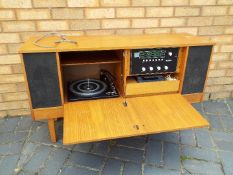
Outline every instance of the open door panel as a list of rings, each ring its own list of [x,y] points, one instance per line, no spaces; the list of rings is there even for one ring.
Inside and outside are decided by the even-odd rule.
[[[64,105],[64,127],[63,144],[71,144],[88,142],[127,137],[157,133],[172,131],[209,126],[209,123],[179,94],[169,94],[167,95],[160,95],[143,97],[127,98],[127,106],[123,105],[124,99],[122,98],[118,98],[95,100],[68,103]]]

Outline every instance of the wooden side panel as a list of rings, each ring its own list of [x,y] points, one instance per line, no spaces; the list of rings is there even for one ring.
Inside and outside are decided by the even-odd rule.
[[[184,79],[185,71],[185,70],[187,59],[189,47],[184,47],[180,49],[179,58],[179,65],[178,69],[179,67],[178,75],[180,82],[179,88],[179,92],[181,93]]]
[[[64,125],[63,144],[70,144],[87,142],[126,137],[149,134],[187,129],[198,127],[204,127],[209,125],[207,121],[179,94],[170,94],[168,95],[161,95],[145,97],[127,98],[127,107],[123,105],[124,99],[122,98],[109,99],[93,100],[80,102],[68,103],[64,105]]]
[[[182,95],[183,94],[199,93],[203,92],[204,87],[209,64],[211,55],[212,47],[213,46],[196,46],[194,47],[190,47],[189,50],[187,61],[186,65],[185,74],[182,91]]]
[[[203,93],[195,93],[193,94],[184,94],[183,96],[188,102],[192,103],[196,103],[201,102],[203,97]]]
[[[64,104],[64,90],[63,85],[62,70],[60,60],[59,53],[56,53],[57,68],[57,72],[58,76],[59,84],[60,91],[62,104]]]
[[[31,95],[32,107],[33,109],[38,108],[44,108],[51,107],[60,106],[63,104],[62,103],[59,84],[58,71],[56,58],[56,54],[54,53],[34,53],[30,54],[23,54],[23,58],[27,77],[30,94]]]
[[[62,118],[64,114],[63,110],[63,106],[59,106],[59,107],[48,108],[34,109],[33,108],[32,112],[35,118],[35,120],[39,120],[50,119]]]

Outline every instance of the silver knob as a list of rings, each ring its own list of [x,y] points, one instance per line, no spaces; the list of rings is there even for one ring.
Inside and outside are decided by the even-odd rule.
[[[146,68],[144,67],[142,67],[142,72],[145,72],[146,70]]]
[[[164,69],[167,70],[168,70],[168,66],[164,66]]]
[[[157,70],[161,70],[161,67],[159,66],[157,66]]]
[[[171,56],[172,56],[173,53],[172,52],[168,52],[168,55]]]
[[[149,70],[152,71],[155,69],[153,67],[149,67]]]

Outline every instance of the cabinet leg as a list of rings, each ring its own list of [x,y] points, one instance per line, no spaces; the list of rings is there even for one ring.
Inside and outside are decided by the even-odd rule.
[[[48,126],[50,134],[50,138],[53,143],[57,142],[56,141],[56,137],[55,124],[55,120],[53,119],[49,119],[48,122]]]

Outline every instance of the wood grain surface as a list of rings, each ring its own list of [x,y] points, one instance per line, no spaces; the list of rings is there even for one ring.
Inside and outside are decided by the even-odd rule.
[[[71,144],[96,141],[125,137],[135,136],[156,133],[188,129],[198,127],[205,127],[209,125],[207,121],[179,94],[171,94],[167,95],[160,95],[144,97],[127,98],[127,107],[123,105],[124,99],[122,98],[106,99],[87,101],[68,103],[64,105],[64,125],[63,144]]]
[[[55,46],[51,48],[47,48],[39,47],[32,43],[39,37],[32,37],[21,46],[19,50],[20,53],[43,52],[54,52],[75,51],[106,50],[129,49],[148,48],[171,47],[197,46],[206,45],[211,45],[215,44],[207,37],[193,36],[189,34],[155,34],[151,35],[137,35],[121,36],[117,35],[103,36],[68,36],[67,38],[75,41],[79,44],[67,43],[54,44],[59,38],[55,36],[52,36],[44,39],[39,42],[40,45],[51,46]]]
[[[136,78],[131,77],[127,79],[126,90],[126,96],[135,95],[142,95],[159,93],[174,92],[172,93],[178,92],[179,88],[179,84],[180,82],[179,80],[163,81],[159,81],[138,83],[135,79]]]

